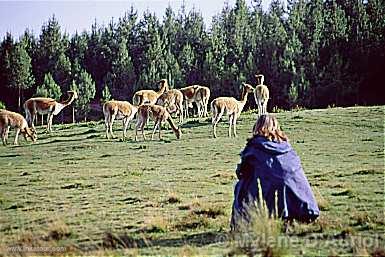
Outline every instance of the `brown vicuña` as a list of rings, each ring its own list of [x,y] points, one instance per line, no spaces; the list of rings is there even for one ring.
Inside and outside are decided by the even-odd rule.
[[[133,105],[137,105],[138,106],[144,104],[155,104],[157,100],[164,92],[169,90],[169,87],[167,79],[163,79],[158,82],[160,85],[159,91],[157,92],[153,90],[140,90],[136,92],[135,93],[133,97]]]
[[[210,90],[208,87],[197,85],[192,85],[179,89],[182,93],[184,97],[184,108],[185,116],[187,119],[189,115],[188,110],[188,108],[192,106],[192,103],[196,103],[198,110],[198,117],[207,116],[208,114],[207,107],[210,96]]]
[[[147,123],[149,116],[154,122],[154,127],[151,139],[153,140],[156,129],[159,128],[159,139],[161,139],[161,126],[164,121],[168,121],[174,133],[179,140],[181,136],[181,131],[179,127],[176,127],[170,115],[167,111],[165,107],[158,105],[153,105],[145,104],[138,107],[136,128],[135,129],[135,141],[137,141],[137,131],[140,127],[144,141],[146,138],[144,132],[144,127]]]
[[[174,112],[179,116],[179,122],[182,123],[183,121],[183,108],[184,110],[183,103],[183,95],[180,90],[176,89],[172,89],[163,93],[158,99],[156,103],[158,105],[164,106],[170,114]]]
[[[29,128],[26,120],[21,114],[14,112],[6,110],[0,110],[0,132],[2,139],[3,144],[6,145],[7,143],[8,136],[10,127],[11,127],[15,128],[16,132],[15,134],[14,145],[18,145],[18,139],[19,133],[22,133],[26,141],[27,141],[27,137],[31,138],[33,142],[36,142],[37,137],[36,132],[34,128]]]
[[[115,119],[122,119],[123,123],[123,141],[126,137],[127,128],[130,122],[134,117],[137,112],[138,107],[133,105],[126,101],[111,100],[104,103],[103,106],[103,112],[105,119],[106,138],[109,139],[110,134],[114,139],[113,128],[112,130],[113,124]]]
[[[236,131],[236,122],[240,115],[247,101],[248,94],[253,92],[254,88],[251,85],[243,83],[242,90],[241,100],[239,101],[232,97],[219,97],[215,99],[211,102],[212,119],[213,133],[214,138],[218,137],[217,136],[216,131],[217,122],[218,123],[222,116],[226,112],[229,117],[229,127],[228,134],[231,138],[231,128],[233,125],[233,130],[234,136],[237,136]]]
[[[36,118],[37,114],[43,114],[41,115],[47,114],[47,131],[50,132],[52,131],[52,124],[53,116],[59,113],[67,106],[71,104],[74,100],[78,98],[76,91],[67,91],[68,95],[69,95],[68,99],[61,102],[57,102],[57,101],[51,98],[40,97],[32,98],[28,99],[24,104],[24,108],[26,115],[26,119],[28,123],[31,127],[34,127],[34,122]]]

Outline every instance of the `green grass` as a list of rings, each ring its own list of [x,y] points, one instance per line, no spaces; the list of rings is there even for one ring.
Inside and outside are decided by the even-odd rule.
[[[212,138],[210,119],[192,120],[182,125],[182,140],[177,140],[170,130],[163,130],[163,140],[133,142],[133,130],[128,131],[129,139],[123,141],[118,138],[110,140],[105,139],[103,122],[82,124],[54,125],[52,134],[45,134],[44,128],[38,127],[38,140],[36,144],[27,143],[20,137],[20,146],[0,146],[0,255],[9,255],[8,247],[17,245],[32,246],[64,246],[67,254],[132,254],[205,255],[210,254],[223,255],[233,251],[228,234],[234,184],[236,180],[234,172],[241,151],[255,121],[255,113],[249,112],[241,116],[238,123],[238,138],[227,138],[227,122],[218,123],[218,139]],[[307,176],[322,210],[320,219],[315,224],[294,224],[283,238],[288,242],[288,251],[292,254],[318,255],[343,254],[350,256],[363,249],[370,253],[378,246],[384,245],[384,107],[353,107],[278,113],[277,117],[301,159]],[[117,137],[122,137],[121,122],[117,122],[114,130]],[[9,143],[14,139],[11,132]]]

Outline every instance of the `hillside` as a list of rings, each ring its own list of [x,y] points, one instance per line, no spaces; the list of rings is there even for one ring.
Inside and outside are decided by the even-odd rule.
[[[181,255],[200,254],[225,254],[231,251],[233,246],[227,235],[234,185],[236,178],[234,172],[241,151],[255,121],[255,113],[248,112],[242,115],[238,123],[238,138],[227,138],[227,124],[220,122],[218,126],[218,139],[212,138],[210,120],[191,120],[182,125],[183,138],[178,141],[170,130],[163,131],[163,140],[133,142],[133,130],[128,130],[129,140],[105,139],[103,122],[94,122],[54,126],[52,134],[45,134],[43,127],[38,127],[38,140],[36,144],[26,143],[21,136],[19,147],[9,146],[0,148],[0,255],[10,255],[10,246],[38,246],[63,247],[66,253],[84,253],[167,254]],[[365,248],[369,253],[379,246],[385,245],[384,229],[384,106],[378,107],[351,107],[276,113],[277,117],[302,161],[305,171],[322,211],[320,219],[314,224],[295,224],[286,235],[289,241],[288,252],[295,255],[345,254],[349,255]],[[120,121],[114,125],[116,135],[122,136]],[[11,133],[9,143],[15,134]]]

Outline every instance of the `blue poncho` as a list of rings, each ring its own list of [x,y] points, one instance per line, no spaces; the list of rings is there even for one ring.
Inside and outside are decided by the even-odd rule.
[[[277,192],[278,200],[278,215],[284,219],[294,219],[307,222],[314,220],[319,216],[319,209],[316,202],[308,181],[303,171],[299,157],[288,142],[280,142],[270,141],[261,136],[255,136],[249,140],[245,148],[241,153],[241,162],[237,168],[236,173],[239,180],[235,186],[234,197],[232,221],[232,225],[237,224],[239,218],[243,218],[248,219],[248,207],[258,199],[258,178],[262,189],[262,194],[270,213],[275,213],[275,192]]]

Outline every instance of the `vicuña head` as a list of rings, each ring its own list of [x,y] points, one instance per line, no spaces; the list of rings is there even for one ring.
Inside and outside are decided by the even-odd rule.
[[[242,83],[242,87],[241,88],[245,91],[243,92],[251,93],[255,90],[254,89],[251,85],[246,83]]]
[[[37,134],[35,128],[31,127],[32,128],[28,127],[24,127],[26,128],[23,130],[21,130],[21,132],[25,138],[26,140],[28,136],[30,138],[32,138],[30,139],[34,142],[36,142],[37,138]]]
[[[67,91],[68,95],[74,99],[77,99],[78,97],[78,95],[76,91],[70,90],[71,91]]]
[[[178,127],[175,131],[176,138],[179,139],[181,138],[182,134],[181,129]]]

